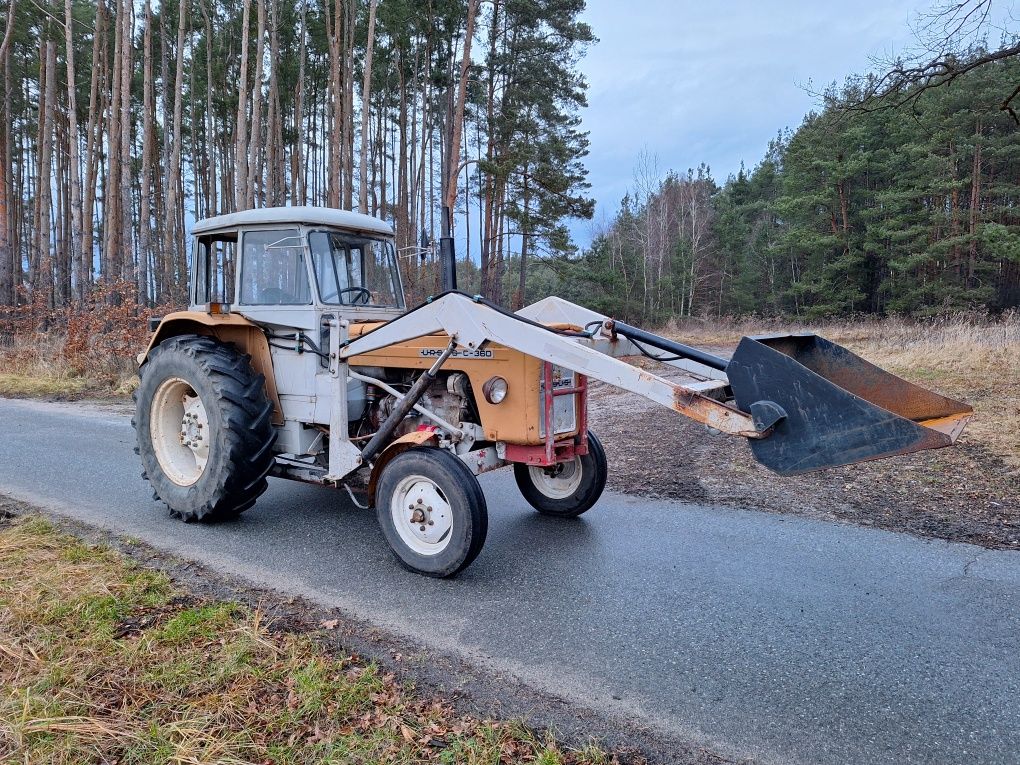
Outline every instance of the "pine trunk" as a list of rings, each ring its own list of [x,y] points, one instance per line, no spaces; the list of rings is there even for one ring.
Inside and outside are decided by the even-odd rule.
[[[106,47],[106,7],[104,1],[97,3],[96,26],[93,40],[88,121],[86,128],[85,166],[83,212],[82,247],[80,273],[82,280],[82,297],[86,296],[91,288],[93,274],[95,207],[100,158],[98,148],[102,139],[102,99],[100,95],[100,85],[104,76],[104,62]]]
[[[123,15],[126,11],[124,0],[118,0],[115,7],[114,20],[114,51],[110,76],[112,83],[112,90],[108,106],[107,170],[103,187],[102,208],[104,224],[104,243],[101,255],[101,278],[108,282],[118,278],[122,270],[120,260],[121,253],[120,190],[120,174],[118,164],[121,156],[120,141],[122,134],[120,127],[121,112],[120,108],[122,79],[120,75],[123,53]]]
[[[266,7],[265,0],[257,0],[257,28],[255,74],[252,91],[252,109],[246,190],[246,207],[252,208],[265,197],[257,187],[263,175],[261,171],[262,127],[262,83],[264,71],[264,40],[266,29]]]
[[[177,60],[174,83],[171,156],[168,171],[167,195],[163,249],[165,256],[170,259],[169,298],[176,303],[181,304],[185,297],[186,269],[184,265],[183,252],[177,226],[180,206],[180,193],[182,178],[182,123],[183,101],[184,48],[188,6],[188,0],[180,0],[176,50]]]
[[[77,115],[77,97],[74,49],[72,32],[73,28],[72,0],[64,0],[65,54],[67,84],[68,152],[70,195],[70,250],[69,254],[72,276],[75,286],[75,293],[78,299],[83,298],[82,255],[82,191],[80,173],[80,151]]]
[[[298,76],[296,85],[293,127],[295,139],[292,147],[291,160],[291,203],[295,205],[306,205],[304,149],[305,142],[302,138],[303,134],[306,52],[306,39],[307,33],[306,20],[307,6],[305,2],[301,2],[299,41],[299,55]]]
[[[354,59],[356,12],[356,2],[348,0],[345,6],[345,16],[344,31],[345,35],[343,83],[344,101],[343,116],[343,140],[342,155],[343,177],[343,207],[348,210],[353,208],[354,173],[353,169],[354,151]]]
[[[16,296],[14,282],[14,250],[11,246],[10,185],[10,158],[11,92],[10,64],[9,51],[13,32],[16,5],[15,0],[10,0],[7,17],[7,27],[0,48],[0,67],[3,71],[4,79],[4,93],[2,113],[0,113],[0,306],[11,306],[16,304]]]
[[[149,302],[148,284],[149,280],[148,266],[151,246],[151,193],[152,183],[154,127],[153,122],[155,107],[152,89],[152,79],[151,32],[152,19],[151,0],[146,0],[144,12],[143,59],[143,91],[142,160],[139,187],[140,208],[139,213],[138,292],[139,302],[145,305]]]
[[[120,175],[119,188],[121,197],[117,201],[121,205],[119,242],[122,249],[120,256],[121,270],[117,277],[128,282],[133,276],[133,266],[132,243],[133,237],[132,204],[132,161],[131,129],[132,125],[131,94],[133,51],[133,2],[127,2],[124,7],[123,18],[121,76],[120,128],[121,132],[119,167]]]
[[[362,117],[361,121],[359,174],[360,178],[359,195],[359,210],[363,213],[368,213],[369,140],[370,104],[371,100],[372,68],[377,0],[370,0],[367,38],[361,99]]]
[[[240,62],[240,69],[236,123],[235,160],[233,171],[235,180],[234,195],[234,210],[244,210],[247,202],[247,192],[245,186],[248,177],[247,152],[248,137],[247,126],[247,104],[248,86],[250,11],[251,0],[244,0],[242,16],[242,32]]]

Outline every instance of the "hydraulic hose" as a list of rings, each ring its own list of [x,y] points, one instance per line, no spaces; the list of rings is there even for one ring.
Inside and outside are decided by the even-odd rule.
[[[672,341],[641,329],[616,320],[611,320],[611,324],[607,322],[607,329],[630,340],[639,342],[696,362],[720,371],[725,371],[729,363],[727,359],[719,357],[696,348]]]

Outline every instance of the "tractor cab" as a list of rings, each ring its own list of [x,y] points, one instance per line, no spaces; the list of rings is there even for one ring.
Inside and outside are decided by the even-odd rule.
[[[310,207],[291,207],[250,210],[208,218],[195,224],[192,278],[190,298],[192,310],[216,313],[235,311],[256,322],[311,330],[320,325],[323,314],[338,315],[353,322],[390,320],[404,312],[405,305],[391,227],[383,221],[354,212]]]

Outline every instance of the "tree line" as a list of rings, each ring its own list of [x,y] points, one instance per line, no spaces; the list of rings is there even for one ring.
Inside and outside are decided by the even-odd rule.
[[[657,323],[676,316],[760,313],[811,318],[852,313],[921,315],[960,309],[996,311],[1020,306],[1020,133],[1015,119],[1000,103],[1020,83],[1020,57],[990,57],[985,49],[972,49],[957,62],[958,75],[948,87],[930,88],[914,82],[898,95],[908,108],[858,109],[869,80],[855,77],[826,93],[822,108],[807,115],[798,130],[779,133],[753,171],[741,170],[720,185],[705,166],[651,181],[640,171],[638,187],[623,200],[619,211],[582,256],[547,263],[548,289],[579,297],[609,313]],[[970,60],[988,61],[979,67],[967,67]],[[912,99],[913,88],[925,89]]]
[[[187,230],[193,220],[252,207],[313,204],[359,210],[392,221],[409,282],[431,292],[442,203],[452,206],[462,247],[480,261],[477,280],[484,294],[503,302],[519,301],[526,287],[523,275],[513,285],[505,278],[511,249],[527,262],[529,252],[562,253],[571,247],[564,220],[592,215],[583,162],[588,142],[578,123],[587,85],[576,64],[594,35],[580,19],[584,0],[376,0],[62,0],[8,0],[6,27],[0,49],[0,305],[74,306],[114,282],[140,305],[185,303],[188,265]]]

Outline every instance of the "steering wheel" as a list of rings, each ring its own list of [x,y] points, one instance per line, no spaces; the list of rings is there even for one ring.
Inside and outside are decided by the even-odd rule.
[[[371,292],[363,287],[356,286],[341,289],[338,297],[342,303],[353,305],[368,305],[371,299]],[[345,293],[355,293],[353,297],[348,301],[344,300]]]

